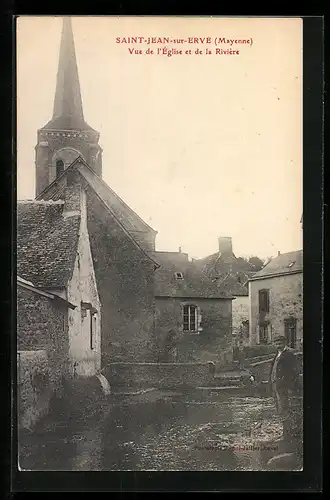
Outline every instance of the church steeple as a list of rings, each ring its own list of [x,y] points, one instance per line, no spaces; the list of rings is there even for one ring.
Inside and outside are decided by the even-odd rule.
[[[82,156],[85,160],[96,172],[100,177],[102,172],[102,150],[98,143],[99,133],[92,129],[86,122],[84,118],[82,101],[74,41],[71,18],[65,16],[63,20],[54,104],[52,119],[38,131],[38,143],[36,147],[36,195],[40,194],[57,176],[79,156]]]
[[[83,109],[78,71],[71,19],[66,16],[63,21],[57,76],[56,88],[53,113],[53,119],[43,128],[48,128],[72,130],[87,130],[91,128],[84,120]]]

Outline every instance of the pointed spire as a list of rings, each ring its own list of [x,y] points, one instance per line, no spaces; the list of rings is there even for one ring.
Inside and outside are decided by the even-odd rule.
[[[64,17],[63,21],[57,77],[53,114],[53,118],[44,128],[50,129],[79,130],[90,130],[91,128],[84,120],[83,110],[78,71],[74,42],[71,19],[70,17]]]

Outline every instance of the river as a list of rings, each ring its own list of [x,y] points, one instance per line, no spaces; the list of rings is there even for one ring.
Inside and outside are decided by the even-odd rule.
[[[240,470],[262,470],[260,456],[276,454],[276,445],[267,444],[281,436],[281,426],[277,419],[272,398],[222,395],[214,397],[195,397],[172,393],[147,393],[137,396],[112,398],[101,418],[95,418],[92,423],[55,426],[21,440],[20,467],[26,470],[61,470],[146,471],[215,470],[219,471]]]

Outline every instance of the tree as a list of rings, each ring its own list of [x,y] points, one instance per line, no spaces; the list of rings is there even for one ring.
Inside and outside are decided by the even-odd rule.
[[[269,260],[270,259],[262,259],[257,256],[246,256],[244,257],[239,257],[237,258],[237,262],[239,262],[240,268],[243,271],[249,271],[256,272],[262,269],[264,266]]]
[[[265,261],[256,256],[253,256],[249,257],[248,261],[251,265],[253,268],[253,270],[257,272],[257,271],[261,270],[264,265]]]

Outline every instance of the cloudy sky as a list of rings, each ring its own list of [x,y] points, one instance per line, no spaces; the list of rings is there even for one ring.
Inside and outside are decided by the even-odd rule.
[[[192,257],[202,257],[217,251],[217,236],[232,236],[235,255],[256,255],[267,257],[301,248],[302,178],[302,21],[298,19],[261,19],[110,17],[78,17],[72,19],[85,118],[92,127],[100,132],[100,143],[103,148],[103,179],[145,220],[158,231],[157,246],[159,250],[177,250],[179,246]],[[17,142],[18,148],[17,195],[19,199],[34,198],[34,149],[38,129],[47,123],[52,114],[62,21],[59,17],[20,17],[17,29]],[[193,51],[184,55],[130,54],[128,48],[156,50],[164,45],[132,45],[116,43],[116,37],[166,37],[181,39],[211,37],[212,44],[165,44],[169,48]],[[233,46],[239,55],[216,54],[216,48],[228,49],[229,45],[214,45],[215,37],[233,39],[252,39],[252,45]],[[195,54],[196,48],[205,51],[206,46],[212,54]]]

